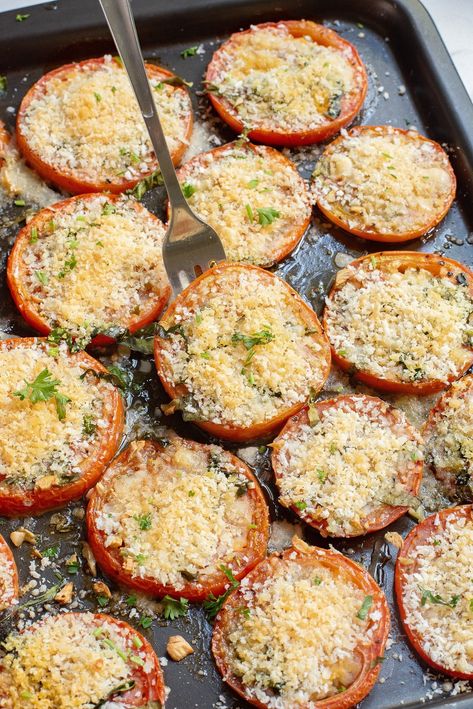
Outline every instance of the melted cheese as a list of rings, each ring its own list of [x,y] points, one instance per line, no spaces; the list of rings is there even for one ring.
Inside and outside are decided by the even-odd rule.
[[[376,268],[376,260],[373,256],[373,265],[353,270],[353,278],[341,287],[327,302],[327,334],[335,350],[339,352],[359,370],[365,370],[379,377],[396,381],[411,382],[435,379],[445,381],[461,372],[469,358],[467,346],[471,326],[467,324],[473,304],[466,287],[451,282],[447,277],[435,277],[428,270],[407,268],[404,272],[386,273]]]
[[[216,94],[224,97],[240,120],[250,128],[262,127],[276,131],[289,132],[310,130],[334,120],[340,113],[340,104],[346,94],[357,93],[360,88],[361,77],[355,73],[350,61],[350,54],[346,51],[318,44],[308,37],[293,37],[283,24],[270,28],[253,27],[249,32],[233,35],[230,41],[219,51],[217,75],[212,77],[212,83],[216,85]]]
[[[283,434],[276,443],[279,476],[277,480],[280,491],[280,502],[286,506],[297,505],[301,515],[325,524],[328,535],[359,534],[365,532],[364,519],[383,504],[401,504],[409,498],[406,479],[421,454],[419,448],[420,439],[401,413],[390,409],[380,400],[375,402],[360,396],[354,407],[346,404],[336,404],[319,412],[314,408],[314,414],[317,418],[313,425],[305,424]],[[395,423],[389,413],[396,416]]]
[[[167,284],[162,255],[162,241],[165,229],[162,223],[134,201],[124,198],[112,203],[105,196],[98,195],[91,199],[75,199],[60,210],[51,213],[52,221],[40,215],[36,241],[26,243],[22,255],[21,274],[23,288],[27,291],[41,317],[52,327],[61,326],[73,334],[82,336],[97,330],[102,331],[113,325],[127,326],[151,309],[162,296]]]
[[[5,698],[1,705],[9,709],[91,709],[112,695],[114,690],[132,680],[134,670],[139,665],[149,672],[152,668],[146,668],[146,655],[132,644],[133,632],[130,627],[127,635],[118,632],[117,625],[102,618],[98,623],[90,613],[71,614],[48,618],[20,634],[10,634],[4,645],[6,653],[2,660],[0,671],[0,696]]]
[[[248,487],[253,485],[232,462],[231,456],[217,446],[193,447],[176,437],[159,455],[143,442],[133,443],[133,459],[115,463],[100,485],[106,492],[106,498],[96,513],[96,527],[104,533],[104,546],[118,548],[125,567],[134,576],[151,577],[163,585],[172,585],[178,592],[191,578],[197,585],[212,582],[212,576],[219,575],[221,565],[239,565],[248,543],[248,532],[254,522],[255,511],[247,494]],[[129,496],[130,483],[135,492]]]
[[[318,390],[323,382],[327,357],[326,346],[314,338],[313,322],[300,312],[300,307],[285,282],[268,274],[263,277],[260,271],[244,270],[235,267],[222,270],[215,276],[205,279],[178,300],[172,321],[162,321],[165,329],[178,325],[181,333],[175,331],[162,341],[163,353],[173,384],[184,384],[190,394],[180,403],[187,418],[197,418],[216,423],[229,423],[246,427],[269,420],[288,407],[305,401],[311,388]],[[251,352],[241,340],[241,336],[260,335],[266,331],[268,335],[267,341],[256,345]]]
[[[275,150],[261,146],[251,149],[243,147],[230,146],[226,150],[199,156],[180,170],[180,179],[185,178],[185,184],[195,190],[188,200],[189,204],[203,219],[217,230],[223,242],[227,260],[251,263],[262,266],[269,266],[277,260],[285,247],[304,226],[311,214],[311,204],[303,181],[294,167]],[[268,224],[260,210],[274,210],[279,214]]]
[[[243,606],[240,612],[233,612],[226,630],[226,658],[230,669],[247,687],[251,697],[274,709],[287,709],[306,706],[342,691],[352,683],[360,669],[354,650],[369,639],[374,625],[381,615],[373,608],[364,621],[357,617],[365,598],[363,591],[356,587],[343,574],[336,574],[322,563],[302,564],[290,559],[282,560],[276,558],[266,562],[269,567],[265,578],[250,588],[246,579],[241,584]]]
[[[41,483],[41,478],[53,477],[50,484],[65,484],[79,477],[82,472],[81,465],[95,447],[99,436],[104,434],[109,424],[107,419],[110,415],[110,397],[106,394],[113,390],[112,386],[91,376],[81,379],[85,367],[74,362],[74,358],[68,355],[65,346],[61,345],[57,357],[49,356],[40,343],[33,346],[15,347],[9,350],[0,348],[0,429],[2,433],[0,440],[0,474],[6,478],[0,481],[0,489],[7,495],[9,488],[31,489]],[[22,399],[13,393],[23,389],[26,382],[31,383],[46,368],[58,382],[57,391],[71,399],[65,406],[65,420],[59,420],[54,397],[34,403],[28,398]],[[84,421],[92,421],[96,428],[90,435],[84,432]]]
[[[402,591],[404,604],[407,613],[405,622],[420,637],[423,649],[433,661],[451,670],[467,673],[473,673],[473,520],[463,517],[457,519],[452,514],[448,519],[444,531],[439,524],[427,543],[418,546],[409,554],[409,558],[415,560],[415,567],[405,567],[407,579]],[[432,601],[430,596],[426,598],[426,591],[439,598],[450,605]]]
[[[12,604],[13,601],[14,585],[15,584],[16,572],[15,564],[9,552],[9,549],[4,539],[0,535],[0,613]]]
[[[136,180],[155,169],[157,165],[144,122],[141,116],[125,70],[118,62],[106,55],[104,62],[84,66],[76,65],[51,77],[29,104],[22,121],[21,130],[30,148],[38,154],[43,161],[60,171],[89,182],[119,182],[123,180]],[[186,90],[163,83],[168,76],[152,73],[150,82],[170,152],[175,153],[186,140],[186,130],[191,114],[191,102]]]
[[[471,500],[473,496],[473,397],[472,377],[468,376],[463,379],[454,383],[448,393],[444,398],[442,409],[435,414],[432,424],[427,430],[426,443],[426,458],[433,466],[436,475],[444,484],[453,497]]]
[[[422,139],[414,131],[405,134],[390,127],[382,127],[344,135],[343,139],[323,154],[314,173],[314,191],[319,204],[344,222],[348,228],[384,234],[401,234],[412,231],[427,230],[434,220],[436,221],[450,203],[453,184],[450,165],[447,155],[433,142]]]

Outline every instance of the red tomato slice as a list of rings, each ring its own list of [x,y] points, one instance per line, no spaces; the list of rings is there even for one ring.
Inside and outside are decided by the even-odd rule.
[[[104,614],[83,612],[72,612],[53,617],[49,616],[24,630],[20,634],[31,633],[46,623],[50,624],[60,619],[68,618],[76,624],[84,626],[84,631],[91,634],[106,625],[104,624],[116,626],[116,631],[123,640],[125,652],[134,657],[139,656],[144,665],[130,660],[131,675],[129,680],[134,682],[134,686],[128,691],[117,693],[106,699],[108,704],[115,705],[129,709],[136,707],[151,707],[151,703],[158,702],[156,709],[164,705],[165,697],[164,679],[158,658],[150,643],[135,629],[125,622]],[[77,646],[77,664],[81,663],[81,648]],[[44,679],[47,680],[47,668],[44,672]],[[3,669],[0,663],[0,676]],[[40,677],[37,681],[41,681]]]
[[[362,107],[367,92],[367,76],[365,67],[355,47],[332,30],[311,21],[298,20],[270,22],[257,25],[248,30],[234,34],[215,52],[207,69],[205,80],[208,85],[218,84],[218,75],[227,64],[227,55],[232,53],[235,39],[243,35],[263,29],[284,26],[293,37],[310,37],[314,43],[337,50],[348,60],[354,71],[354,89],[342,98],[340,115],[332,120],[328,120],[317,127],[301,131],[279,130],[263,125],[247,132],[251,140],[271,145],[294,146],[312,144],[328,139],[353,120]],[[241,133],[245,127],[236,110],[229,101],[209,89],[209,99],[219,115],[234,131]]]
[[[447,492],[456,501],[470,502],[473,491],[473,480],[469,479],[471,462],[463,454],[460,446],[456,452],[456,459],[452,463],[459,461],[457,466],[450,465],[448,460],[445,465],[437,457],[432,445],[438,437],[441,446],[445,445],[453,452],[453,447],[450,442],[451,435],[455,433],[450,434],[451,427],[446,423],[447,427],[446,432],[437,431],[437,426],[444,421],[449,421],[445,417],[450,413],[452,426],[458,423],[460,429],[467,439],[469,434],[468,428],[462,431],[461,424],[464,414],[468,417],[469,403],[473,394],[473,374],[467,374],[451,386],[440,398],[432,409],[422,429],[422,434],[424,438],[428,461],[431,465],[437,478],[443,483]]]
[[[355,219],[355,213],[340,214],[341,208],[337,211],[339,205],[336,201],[332,208],[322,194],[318,194],[317,205],[321,212],[331,221],[346,231],[365,239],[388,243],[399,243],[417,238],[428,232],[442,220],[448,211],[455,197],[456,189],[456,177],[447,155],[439,144],[420,135],[413,136],[411,132],[389,126],[357,126],[351,129],[347,135],[337,137],[325,150],[319,162],[327,160],[348,142],[352,137],[371,135],[376,136],[394,134],[402,136],[422,146],[428,146],[434,151],[448,173],[450,180],[450,186],[443,203],[437,210],[432,210],[424,224],[420,227],[408,229],[401,232],[386,233],[378,231],[369,226],[365,228],[353,226],[352,223]],[[337,181],[325,178],[326,185],[333,189],[342,189],[343,185],[338,184]],[[383,183],[382,190],[386,187]]]
[[[361,395],[343,395],[333,399],[323,400],[311,405],[311,413],[318,415],[322,421],[324,415],[338,409],[363,413],[364,409],[371,420],[381,422],[399,435],[417,444],[419,438],[417,433],[399,411],[376,397]],[[310,525],[318,529],[322,536],[342,536],[351,537],[376,531],[387,526],[407,512],[408,506],[382,504],[378,503],[370,513],[360,520],[359,527],[356,531],[332,535],[328,529],[328,519],[301,509],[294,503],[289,508]],[[287,471],[289,452],[284,449],[285,444],[300,438],[301,430],[309,424],[309,410],[307,406],[295,416],[290,419],[272,445],[272,464],[277,484],[279,487]],[[395,482],[401,484],[407,496],[417,496],[421,481],[423,465],[421,460],[417,461],[409,461],[409,465],[402,469],[393,471],[393,491]],[[330,469],[323,471],[330,476]],[[347,500],[350,493],[347,489]]]
[[[218,232],[223,242],[228,261],[238,261],[251,263],[267,268],[284,259],[297,245],[304,235],[310,223],[312,210],[304,180],[300,177],[294,164],[278,151],[267,146],[257,146],[247,142],[240,146],[233,142],[198,155],[187,162],[177,171],[179,181],[182,185],[190,179],[191,183],[207,176],[209,168],[213,170],[218,161],[224,162],[226,157],[237,149],[239,153],[246,151],[252,156],[260,156],[265,161],[265,172],[269,171],[270,177],[266,179],[266,185],[274,184],[275,191],[282,188],[277,185],[283,181],[277,175],[290,170],[294,173],[294,191],[291,195],[293,202],[305,203],[297,219],[281,227],[281,232],[275,234],[274,240],[262,257],[255,256],[251,245],[251,241],[247,241],[247,233],[251,234],[252,225],[247,221],[239,225],[241,244],[247,243],[247,255],[243,258],[233,258],[225,237],[225,228],[217,219],[211,224]],[[235,183],[233,191],[231,181],[228,185],[228,191],[232,191],[232,202],[239,202],[244,215],[247,200],[239,192],[239,183]],[[193,209],[198,210],[198,205],[190,196],[189,201]],[[278,202],[277,205],[280,215],[284,219],[285,215]],[[254,178],[255,174],[248,174],[249,184]],[[268,192],[270,200],[275,198]],[[168,204],[168,219],[170,216],[170,209]],[[221,207],[225,210],[225,202]],[[261,240],[262,231],[258,235]],[[204,183],[204,189],[209,189]],[[238,225],[232,224],[232,229]],[[258,221],[256,216],[253,220]]]
[[[19,594],[18,574],[15,560],[9,546],[1,534],[0,537],[0,612],[6,609],[18,600]]]
[[[162,479],[167,481],[171,465],[176,473],[183,470],[171,457],[195,452],[209,458],[210,464],[216,448],[174,436],[167,447],[151,441],[140,441],[130,445],[108,469],[102,481],[92,492],[87,511],[88,539],[97,561],[110,577],[127,586],[161,597],[168,595],[186,598],[192,601],[201,601],[211,594],[221,595],[228,585],[228,578],[221,569],[222,564],[230,569],[237,580],[246,575],[265,555],[269,533],[269,515],[264,496],[257,480],[248,467],[234,455],[220,449],[223,456],[222,466],[229,465],[250,483],[245,494],[251,505],[248,520],[248,530],[245,545],[233,552],[232,558],[227,561],[215,561],[211,574],[206,568],[205,578],[185,581],[182,586],[165,585],[155,577],[148,574],[142,576],[134,575],[126,565],[126,558],[120,553],[121,547],[106,546],[106,535],[100,527],[99,520],[108,501],[114,495],[113,491],[116,480],[126,477],[132,487],[136,485],[134,478],[140,469],[146,468],[149,475],[158,478],[162,473]],[[193,515],[191,499],[189,499],[189,516]],[[160,465],[153,466],[151,461],[158,461]],[[172,497],[172,482],[168,494]]]
[[[425,640],[421,633],[410,625],[407,619],[408,613],[405,602],[405,590],[409,577],[416,572],[417,564],[415,557],[416,550],[420,547],[431,544],[431,538],[444,530],[448,521],[464,519],[470,522],[473,518],[473,505],[466,505],[445,509],[431,515],[413,528],[406,538],[397,558],[395,570],[395,593],[401,620],[405,631],[411,644],[419,656],[434,669],[457,679],[473,680],[473,672],[465,672],[453,670],[434,661],[425,648]]]
[[[174,316],[177,306],[184,306],[191,312],[205,306],[205,290],[209,282],[213,281],[216,285],[223,282],[234,273],[246,271],[250,277],[259,279],[263,283],[271,284],[278,277],[256,266],[237,264],[222,264],[207,271],[189,285],[173,302],[160,320],[167,329],[174,324]],[[298,412],[304,406],[305,400],[284,409],[271,419],[246,426],[237,425],[230,421],[222,423],[202,420],[194,420],[198,426],[215,437],[236,441],[244,441],[260,438],[278,430],[288,418]],[[283,284],[291,295],[294,308],[298,318],[310,329],[315,342],[320,346],[320,357],[322,368],[320,375],[321,381],[313,383],[314,390],[319,390],[328,376],[330,368],[330,357],[325,337],[317,317],[314,312],[288,284]],[[155,361],[158,374],[165,390],[173,401],[188,394],[187,387],[183,384],[174,384],[172,380],[172,363],[169,355],[170,351],[169,339],[158,335],[155,339]],[[308,361],[315,357],[314,353],[307,351]]]
[[[278,567],[287,562],[303,569],[313,569],[315,577],[321,566],[330,571],[335,578],[344,578],[346,583],[351,583],[372,598],[371,609],[377,612],[379,620],[375,621],[369,620],[369,629],[354,654],[361,666],[358,676],[346,690],[322,700],[300,705],[301,709],[308,709],[309,705],[317,709],[349,709],[363,699],[371,690],[375,683],[380,670],[379,659],[383,654],[390,627],[390,616],[388,606],[383,592],[368,573],[360,566],[338,552],[309,546],[299,540],[293,540],[293,548],[289,548],[280,555],[273,554],[255,567],[245,579],[245,583],[229,595],[216,619],[211,646],[218,670],[232,689],[252,705],[262,709],[267,709],[272,695],[268,692],[268,702],[256,699],[247,685],[232,671],[227,635],[235,620],[242,615],[241,610],[248,605],[248,592],[253,590],[256,601],[259,586],[273,576]],[[327,612],[329,612],[330,598],[327,596]],[[271,643],[270,636],[267,643]],[[284,705],[289,709],[290,705]]]
[[[376,269],[387,275],[397,271],[402,273],[407,269],[421,269],[429,271],[433,276],[447,277],[453,284],[461,286],[460,279],[465,281],[464,287],[468,289],[469,296],[473,299],[473,273],[465,266],[453,260],[434,253],[428,253],[404,251],[391,251],[366,255],[351,262],[347,268],[343,268],[337,273],[334,284],[328,296],[330,302],[348,281],[358,285],[360,281],[357,277],[357,271],[363,271],[372,263],[376,264]],[[427,395],[440,391],[446,388],[450,382],[462,376],[473,363],[473,348],[465,344],[464,348],[465,352],[464,363],[456,376],[451,375],[445,381],[437,379],[428,379],[409,382],[398,380],[383,378],[372,373],[369,368],[359,369],[348,359],[331,345],[333,361],[343,370],[350,373],[355,379],[375,389],[393,393]],[[332,328],[327,307],[324,309],[323,322],[324,329],[330,341]]]
[[[65,81],[70,73],[82,68],[93,70],[104,64],[105,59],[101,57],[64,65],[44,75],[28,90],[21,103],[17,116],[16,137],[18,146],[24,158],[37,172],[45,181],[53,183],[62,190],[74,194],[103,191],[118,193],[131,189],[141,180],[158,168],[158,164],[155,158],[150,169],[143,172],[133,179],[128,179],[124,176],[109,177],[107,181],[98,181],[93,176],[85,177],[77,175],[74,169],[59,169],[53,162],[46,159],[37,151],[30,146],[25,128],[26,119],[31,103],[48,92],[48,82],[52,79],[60,78]],[[184,133],[183,139],[171,155],[174,164],[178,165],[187,147],[192,132],[193,120],[188,91],[185,86],[176,86],[172,89],[186,96],[189,102],[189,110],[185,120]],[[144,63],[149,77],[158,79],[175,77],[173,73],[161,67]],[[139,115],[137,110],[137,121]]]
[[[101,394],[107,406],[107,427],[102,428],[88,457],[80,462],[81,473],[77,479],[63,485],[54,485],[46,489],[35,488],[26,490],[3,483],[6,474],[0,473],[0,514],[6,516],[33,515],[62,506],[72,500],[79,498],[98,481],[108,463],[114,456],[121,439],[124,423],[124,409],[122,397],[118,389]],[[78,365],[85,370],[89,370],[106,375],[107,369],[84,351],[68,355],[72,365]],[[37,338],[16,338],[0,341],[0,351],[23,347],[27,348],[43,342],[43,348],[48,350],[49,342]]]
[[[80,195],[57,203],[50,207],[41,210],[19,231],[8,260],[7,271],[7,282],[13,299],[19,311],[28,324],[42,335],[48,335],[54,327],[62,324],[54,322],[53,314],[49,320],[40,310],[38,306],[39,299],[26,285],[26,274],[29,269],[25,262],[31,243],[32,230],[35,230],[40,239],[44,239],[49,232],[47,226],[57,215],[66,214],[74,210],[77,204],[84,203],[96,199],[96,194],[92,193],[87,195]],[[167,302],[171,293],[170,285],[166,280],[151,301],[147,300],[147,307],[137,316],[130,314],[129,321],[123,326],[133,333],[156,320]],[[150,220],[155,221],[157,231],[163,228],[161,221],[139,203],[130,201],[138,215],[146,214]],[[90,344],[93,348],[113,344],[116,340],[108,336],[99,334],[93,338]],[[112,204],[119,201],[119,196],[109,194],[106,199]],[[113,300],[113,290],[108,295],[104,295],[103,300]]]

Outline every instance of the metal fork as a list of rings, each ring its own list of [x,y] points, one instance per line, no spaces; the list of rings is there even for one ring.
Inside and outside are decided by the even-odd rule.
[[[225,251],[216,231],[193,213],[183,194],[169,152],[146,73],[132,12],[128,0],[99,0],[118,51],[131,83],[150,137],[171,205],[171,218],[163,243],[163,261],[175,296],[183,290],[197,276],[208,269],[212,264],[225,259]]]

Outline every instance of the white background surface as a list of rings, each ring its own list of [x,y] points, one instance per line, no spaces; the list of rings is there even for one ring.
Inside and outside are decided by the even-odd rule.
[[[436,23],[442,37],[456,65],[462,79],[473,100],[473,0],[423,0],[423,3]],[[0,10],[6,10],[20,8],[26,5],[40,4],[45,0],[0,0]],[[67,2],[67,0],[56,0],[60,2]],[[368,3],[372,0],[364,0]],[[190,5],[193,0],[189,0]]]

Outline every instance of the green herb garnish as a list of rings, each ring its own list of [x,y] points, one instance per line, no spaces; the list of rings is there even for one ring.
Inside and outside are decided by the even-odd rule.
[[[65,406],[71,399],[57,391],[57,387],[60,383],[59,380],[54,379],[52,373],[46,368],[39,374],[33,382],[25,382],[25,387],[12,393],[22,400],[28,399],[34,404],[43,401],[47,401],[54,397],[55,400],[57,413],[59,420],[63,420],[66,414],[65,410]]]
[[[197,55],[198,47],[197,45],[185,49],[180,53],[182,58],[186,58]]]
[[[369,595],[367,596],[366,596],[360,609],[356,615],[361,620],[365,620],[372,605],[373,601],[373,596]]]
[[[165,595],[161,602],[163,606],[163,615],[166,620],[174,620],[179,617],[186,615],[188,611],[188,607],[189,603],[187,599],[183,598],[177,599],[173,598],[168,595]]]
[[[280,213],[278,210],[271,208],[258,208],[257,211],[258,212],[259,224],[263,226],[266,226],[270,224],[276,219],[280,217]]]

